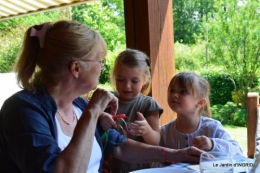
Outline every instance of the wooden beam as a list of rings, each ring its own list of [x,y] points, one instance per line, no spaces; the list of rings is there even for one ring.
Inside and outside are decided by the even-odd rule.
[[[151,96],[164,108],[164,112],[160,119],[160,126],[176,118],[176,114],[169,108],[167,101],[167,91],[168,85],[171,79],[175,74],[174,48],[173,27],[172,0],[124,0],[125,23],[126,29],[126,40],[127,48],[131,48],[140,50],[146,53],[150,58],[151,63],[152,81],[152,89]]]
[[[259,101],[259,94],[256,92],[249,92],[247,96],[247,133],[247,138],[248,144],[247,148],[248,148],[247,156],[250,158],[254,158],[255,144],[256,141],[255,140],[256,131],[257,123],[257,116]]]

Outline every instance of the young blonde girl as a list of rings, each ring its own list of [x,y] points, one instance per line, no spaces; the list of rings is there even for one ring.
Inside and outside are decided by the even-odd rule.
[[[129,133],[126,129],[128,139],[129,138],[138,141],[153,145],[158,145],[160,140],[159,118],[163,111],[160,105],[151,97],[146,95],[150,92],[151,80],[150,67],[150,63],[148,58],[143,52],[136,50],[131,49],[127,49],[119,54],[115,61],[114,67],[111,74],[111,82],[114,87],[116,91],[114,94],[118,98],[119,102],[119,106],[117,114],[125,114],[129,119],[130,124],[128,126]],[[132,164],[124,162],[114,158],[109,160],[109,164],[111,168],[113,173],[120,172],[128,172],[133,171],[138,169],[147,168],[151,166],[148,164]],[[116,127],[116,123],[111,115],[109,115],[109,110],[108,113],[104,113],[99,119],[102,128],[105,130]]]
[[[220,122],[211,118],[210,106],[209,97],[209,85],[206,79],[192,72],[182,72],[173,77],[169,85],[168,90],[168,105],[173,111],[177,113],[177,119],[161,127],[161,136],[160,145],[166,147],[177,149],[193,146],[206,151],[218,151],[228,153],[232,155],[239,154],[243,154],[241,149],[236,141],[231,139],[230,135],[226,132]]]

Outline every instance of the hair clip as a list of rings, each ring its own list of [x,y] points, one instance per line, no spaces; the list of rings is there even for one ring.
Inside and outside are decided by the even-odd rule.
[[[49,25],[49,22],[47,22],[47,24],[46,22],[40,30],[36,30],[35,28],[31,28],[30,36],[34,36],[38,37],[41,49],[42,47],[43,49],[45,40],[46,33],[48,29]]]
[[[149,67],[150,65],[150,61],[147,57],[146,59],[146,62]]]

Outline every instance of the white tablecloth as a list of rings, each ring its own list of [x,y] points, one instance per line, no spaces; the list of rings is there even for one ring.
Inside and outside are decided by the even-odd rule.
[[[240,155],[235,155],[233,158],[234,162],[233,166],[234,170],[234,173],[246,173],[250,170],[253,164],[253,159],[250,159]],[[176,163],[166,167],[167,168],[181,169],[186,170],[194,170],[194,172],[200,172],[199,169],[199,164],[183,163]]]

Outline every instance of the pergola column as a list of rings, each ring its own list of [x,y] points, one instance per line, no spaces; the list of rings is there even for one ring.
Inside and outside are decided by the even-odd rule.
[[[175,113],[168,107],[167,98],[167,88],[169,83],[171,79],[175,74],[174,48],[173,27],[172,0],[124,0],[125,21],[126,31],[126,44],[127,48],[131,48],[140,50],[146,53],[149,57],[151,62],[152,80],[152,91],[150,95],[164,108],[164,112],[160,120],[160,126],[176,118]]]

